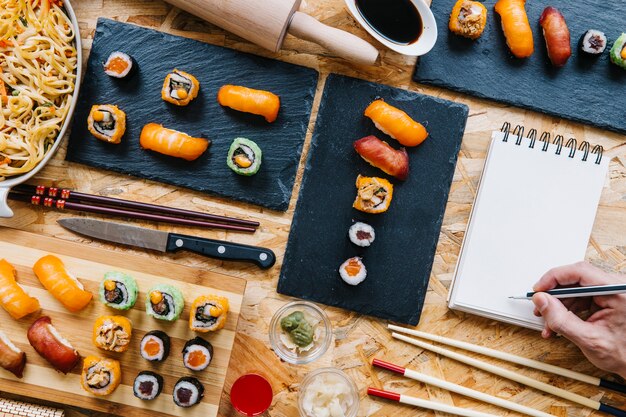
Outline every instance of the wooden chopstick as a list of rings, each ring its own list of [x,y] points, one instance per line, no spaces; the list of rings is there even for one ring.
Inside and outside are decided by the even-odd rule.
[[[454,352],[398,333],[393,332],[391,337],[447,357],[488,372],[492,373],[519,383],[579,404],[592,409],[601,411],[619,417],[626,417],[626,412],[611,406],[585,397],[528,377],[513,371]]]
[[[378,359],[374,359],[371,365],[401,374],[408,378],[416,380],[426,384],[434,386],[494,405],[534,417],[555,417],[553,415],[510,401],[484,393],[459,385],[418,372],[414,370],[386,362]]]
[[[388,329],[418,337],[424,339],[454,347],[524,366],[566,377],[593,385],[610,389],[622,393],[626,393],[626,385],[621,384],[570,370],[560,367],[531,359],[473,344],[429,333],[393,325],[388,325]]]
[[[189,218],[200,219],[253,227],[257,227],[261,224],[259,222],[199,212],[190,210],[175,208],[152,204],[119,199],[115,198],[78,192],[67,189],[61,189],[54,187],[47,187],[40,185],[21,184],[14,187],[12,191],[36,195],[47,196],[53,198],[59,197],[66,201],[71,201],[93,203],[115,207],[124,208],[129,208],[139,211],[153,212],[159,214],[178,216],[183,216]]]
[[[211,222],[206,221],[174,217],[158,214],[135,211],[129,209],[108,207],[87,204],[46,197],[10,192],[7,198],[17,201],[28,202],[36,206],[41,206],[63,210],[68,210],[93,213],[144,220],[154,221],[179,225],[203,227],[253,233],[257,230],[254,227]]]
[[[368,395],[387,399],[409,405],[411,405],[426,409],[467,417],[496,417],[496,415],[479,412],[472,409],[469,409],[452,406],[446,404],[425,400],[410,396],[384,390],[377,389],[372,387],[368,387]]]

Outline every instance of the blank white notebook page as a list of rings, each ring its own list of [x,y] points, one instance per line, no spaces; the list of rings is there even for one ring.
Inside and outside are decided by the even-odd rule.
[[[603,158],[600,164],[596,164],[596,154],[589,154],[587,161],[582,161],[582,151],[577,151],[573,158],[568,157],[569,148],[563,147],[559,156],[555,145],[551,145],[546,151],[542,151],[543,142],[537,141],[534,148],[529,148],[530,141],[525,138],[519,146],[515,144],[516,136],[510,135],[507,142],[503,142],[504,133],[494,132],[461,252],[450,299],[450,307],[475,310],[479,314],[536,328],[542,325],[542,320],[534,316],[531,301],[508,299],[513,295],[522,295],[532,290],[533,284],[550,268],[583,260],[585,254],[608,167],[608,158]]]

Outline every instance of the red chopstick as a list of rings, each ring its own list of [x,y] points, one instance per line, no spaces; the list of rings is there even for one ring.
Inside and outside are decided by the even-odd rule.
[[[59,197],[67,202],[71,201],[92,203],[114,207],[134,209],[138,211],[152,212],[158,214],[166,214],[191,218],[207,220],[253,227],[257,227],[261,224],[259,222],[199,212],[190,210],[175,208],[152,204],[119,199],[114,198],[83,193],[66,189],[60,189],[56,187],[47,187],[40,185],[21,184],[14,187],[13,191],[55,198]]]
[[[56,199],[39,195],[32,195],[10,192],[8,196],[11,200],[27,202],[37,206],[41,206],[59,209],[110,215],[120,217],[124,217],[143,220],[147,220],[180,225],[205,227],[235,231],[246,232],[256,232],[254,227],[211,222],[200,220],[173,217],[165,215],[135,211],[121,208],[107,207],[100,206],[68,201],[61,199]]]

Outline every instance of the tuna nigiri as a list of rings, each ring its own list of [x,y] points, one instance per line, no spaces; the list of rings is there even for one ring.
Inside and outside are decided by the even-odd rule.
[[[72,370],[80,360],[79,354],[65,338],[61,336],[52,324],[49,316],[42,316],[31,325],[27,334],[28,339],[33,348],[57,370],[65,374]]]
[[[408,155],[405,149],[396,150],[387,143],[372,135],[370,135],[354,142],[354,147],[357,153],[367,162],[373,166],[379,168],[384,172],[401,180],[406,180],[409,172],[409,160]]]
[[[419,145],[428,137],[428,133],[423,125],[415,121],[405,112],[395,107],[388,104],[383,99],[377,99],[370,104],[365,110],[364,115],[372,120],[377,128],[386,134],[397,140],[401,144],[405,146],[411,147]]]
[[[571,56],[571,50],[570,33],[566,23],[565,19],[559,10],[548,5],[544,10],[540,18],[539,22],[542,27],[547,50],[549,58],[553,65],[557,67],[563,67]]]
[[[246,112],[262,116],[270,123],[276,121],[280,106],[280,98],[276,95],[267,91],[253,89],[241,86],[229,85],[225,85],[220,88],[217,98],[220,105],[228,107],[239,111]]]
[[[4,309],[15,319],[19,319],[40,309],[39,301],[35,298],[28,295],[16,281],[16,270],[10,263],[3,259],[0,262],[0,301]]]
[[[506,42],[513,55],[518,58],[526,58],[531,56],[534,51],[534,47],[532,31],[525,8],[525,0],[499,0],[495,5],[495,11],[501,16],[501,24],[506,40]]]
[[[83,285],[74,277],[68,273],[62,261],[58,258],[52,255],[47,255],[38,260],[33,267],[35,273],[39,280],[46,289],[71,312],[76,312],[81,310],[92,300],[92,294],[84,289]]]
[[[11,342],[4,332],[0,331],[0,366],[13,374],[18,378],[22,378],[26,360],[26,354]]]
[[[140,135],[140,144],[143,149],[148,149],[165,155],[182,158],[188,161],[192,161],[196,159],[205,152],[211,142],[207,139],[193,137],[185,133],[163,127],[164,126],[154,123],[149,123],[144,126]]]

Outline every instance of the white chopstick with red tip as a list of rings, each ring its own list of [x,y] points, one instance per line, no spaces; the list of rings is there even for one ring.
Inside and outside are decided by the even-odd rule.
[[[369,387],[367,393],[369,395],[387,399],[405,404],[456,415],[468,417],[496,417],[496,415],[479,412],[472,409],[467,409],[421,399],[406,395]]]
[[[553,415],[500,398],[490,395],[459,385],[443,380],[406,368],[374,358],[372,364],[373,366],[392,371],[414,380],[472,398],[494,405],[534,417],[554,417]]]

